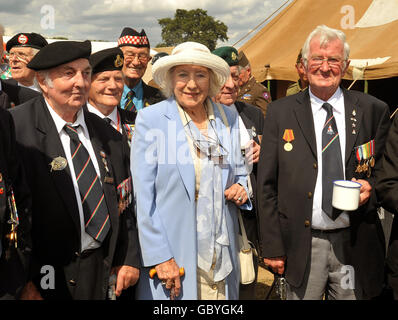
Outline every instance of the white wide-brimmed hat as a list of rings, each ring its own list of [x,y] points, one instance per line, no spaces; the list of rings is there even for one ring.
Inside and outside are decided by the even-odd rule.
[[[229,66],[225,61],[225,60],[214,54],[213,55],[206,46],[196,42],[185,42],[176,46],[172,51],[171,55],[163,57],[155,62],[152,68],[152,75],[155,82],[163,89],[165,88],[167,79],[166,76],[169,70],[173,67],[180,65],[196,65],[205,67],[212,70],[216,76],[217,82],[215,85],[220,90],[230,76],[230,70]]]

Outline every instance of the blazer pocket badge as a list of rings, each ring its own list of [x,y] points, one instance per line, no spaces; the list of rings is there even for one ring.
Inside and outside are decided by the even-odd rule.
[[[54,158],[49,165],[51,166],[50,171],[51,173],[54,169],[54,171],[60,171],[66,168],[67,164],[68,164],[66,159],[60,156],[55,158]]]
[[[132,193],[132,180],[131,175],[130,177],[121,182],[117,187],[119,214],[123,213],[126,208],[131,204],[133,196]]]
[[[358,163],[355,172],[358,173],[362,173],[366,174],[368,178],[370,177],[372,168],[375,166],[375,144],[374,139],[370,141],[354,148],[355,155]]]
[[[284,150],[288,152],[292,151],[293,147],[292,143],[291,143],[295,138],[294,139],[294,134],[292,129],[285,129],[283,137],[283,140],[286,141],[286,142],[284,146]]]

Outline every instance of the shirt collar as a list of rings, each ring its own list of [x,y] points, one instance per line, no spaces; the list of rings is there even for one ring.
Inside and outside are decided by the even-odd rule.
[[[343,97],[343,93],[340,87],[338,87],[334,94],[326,101],[324,101],[320,99],[313,94],[311,90],[311,87],[309,87],[309,92],[312,110],[315,113],[322,109],[322,105],[326,102],[333,106],[333,112],[341,113],[344,111],[339,108],[339,103],[338,103]]]
[[[117,107],[115,107],[111,113],[107,116],[106,116],[103,114],[97,109],[92,105],[89,103],[87,103],[87,107],[88,111],[95,114],[101,118],[103,118],[101,119],[107,118],[111,119],[112,122],[116,124],[118,123],[117,116]]]
[[[60,117],[49,104],[47,100],[45,99],[46,104],[49,111],[55,123],[57,130],[59,134],[61,133],[65,125],[66,124],[70,124],[73,126],[81,125],[79,126],[82,128],[83,132],[87,137],[88,133],[88,130],[85,121],[83,109],[82,107],[77,113],[76,121],[72,124],[67,122]]]

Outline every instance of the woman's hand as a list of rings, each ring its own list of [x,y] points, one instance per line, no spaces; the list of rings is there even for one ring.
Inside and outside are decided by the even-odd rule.
[[[232,201],[238,206],[240,206],[247,202],[248,198],[248,196],[244,187],[239,184],[235,183],[237,184],[234,184],[229,188],[225,190],[224,194],[227,200]]]
[[[162,282],[162,284],[164,284],[166,289],[171,290],[174,286],[174,294],[176,297],[180,295],[181,284],[179,272],[179,267],[175,261],[173,257],[171,259],[165,262],[161,263],[156,266],[155,267],[157,276]]]

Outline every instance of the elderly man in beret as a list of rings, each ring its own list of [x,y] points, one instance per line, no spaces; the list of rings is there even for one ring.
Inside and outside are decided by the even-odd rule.
[[[13,71],[12,75],[14,79],[0,80],[0,91],[4,98],[0,98],[0,107],[7,109],[25,102],[39,95],[40,93],[33,89],[33,80],[35,72],[26,67],[26,65],[37,51],[41,47],[47,44],[47,42],[44,38],[37,34],[33,34],[34,36],[30,34],[17,34],[8,41],[6,47],[7,51],[10,51],[10,64]],[[3,35],[0,33],[0,52],[2,57],[3,47]]]
[[[90,112],[94,113],[106,121],[116,130],[125,137],[129,144],[130,143],[135,123],[136,113],[120,108],[119,104],[123,93],[124,84],[122,70],[123,64],[123,51],[119,48],[109,48],[95,53],[90,56],[89,60],[92,67],[92,78],[87,107]]]
[[[47,40],[39,34],[35,33],[18,33],[9,40],[6,45],[6,49],[9,54],[9,62],[11,70],[12,79],[16,81],[19,85],[35,90],[39,90],[34,84],[35,71],[27,67],[27,65],[41,48],[42,48],[48,44]]]
[[[141,109],[148,106],[164,100],[164,98],[159,90],[146,84],[141,80],[144,75],[151,58],[150,53],[150,43],[143,28],[140,33],[133,29],[125,26],[118,40],[118,47],[120,47],[124,55],[124,65],[122,69],[125,83],[121,103],[121,108],[129,111],[136,112]]]
[[[91,67],[88,60],[91,53],[91,42],[59,41],[43,47],[27,66],[36,71],[37,80],[43,94],[11,110],[15,124],[17,144],[20,157],[26,170],[28,183],[32,191],[33,204],[32,213],[32,258],[30,281],[24,290],[22,298],[33,299],[106,299],[111,274],[116,274],[116,295],[120,295],[122,290],[134,284],[138,279],[140,263],[139,259],[137,231],[130,215],[126,210],[133,199],[130,174],[126,165],[122,136],[98,117],[82,108],[87,101],[91,80]]]
[[[237,96],[239,89],[239,68],[238,51],[233,47],[229,46],[225,46],[216,49],[212,53],[221,57],[228,63],[231,73],[230,77],[221,89],[219,94],[215,98],[216,102],[223,104],[232,108],[236,109],[239,115],[240,147],[245,156],[250,174],[248,179],[249,191],[252,202],[254,205],[251,210],[241,210],[243,223],[245,228],[248,239],[258,252],[258,234],[257,221],[256,194],[256,187],[257,165],[259,159],[261,138],[263,129],[264,117],[260,109],[252,105],[237,100]],[[250,284],[240,285],[239,298],[242,300],[255,299],[255,288],[256,280]],[[258,259],[257,254],[253,254],[253,261],[255,268],[256,278],[258,269]]]
[[[270,93],[267,88],[257,81],[252,74],[251,70],[251,66],[249,61],[243,51],[241,51],[238,56],[239,62],[239,73],[240,71],[239,79],[240,77],[239,83],[240,89],[238,95],[238,100],[247,103],[254,105],[260,108],[265,116],[266,114],[268,104],[271,102],[271,97]]]

